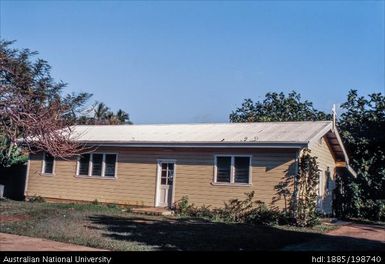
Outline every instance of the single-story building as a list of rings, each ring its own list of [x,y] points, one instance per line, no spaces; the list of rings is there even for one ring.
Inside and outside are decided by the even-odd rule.
[[[69,159],[56,159],[45,153],[31,154],[29,158],[25,193],[26,197],[41,196],[48,200],[91,201],[96,200],[100,202],[154,207],[170,207],[184,196],[188,196],[190,202],[196,205],[211,205],[211,207],[222,207],[230,198],[244,198],[244,193],[255,191],[255,198],[268,204],[280,207],[284,206],[284,199],[277,199],[277,191],[275,187],[289,175],[297,172],[299,156],[304,148],[310,148],[312,156],[317,156],[320,170],[319,199],[319,209],[325,213],[332,213],[332,192],[338,170],[353,174],[347,155],[337,130],[332,121],[316,121],[314,122],[281,122],[202,124],[132,125],[114,125],[77,126],[73,127],[74,138],[89,147],[89,152]]]

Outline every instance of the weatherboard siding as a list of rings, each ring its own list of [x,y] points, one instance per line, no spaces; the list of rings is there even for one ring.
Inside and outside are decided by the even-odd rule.
[[[317,160],[320,171],[320,194],[319,201],[320,199],[319,207],[323,213],[329,214],[332,213],[332,192],[335,186],[335,171],[336,163],[331,150],[327,142],[323,136],[318,142],[311,147],[311,155],[317,157]],[[329,183],[330,189],[326,190],[327,179],[325,173],[328,167],[329,167],[331,177],[333,177]]]
[[[327,142],[324,137],[322,137],[319,142],[312,146],[311,151],[312,155],[317,157],[317,160],[319,164],[320,169],[321,169],[325,170],[327,167],[331,167],[330,168],[333,173],[335,166],[335,160],[332,154],[332,152]]]
[[[245,198],[244,193],[255,191],[255,198],[269,204],[276,195],[275,186],[289,173],[294,172],[296,154],[296,150],[278,149],[186,149],[165,148],[161,149],[125,148],[98,148],[97,152],[118,153],[117,175],[116,179],[105,179],[76,177],[77,162],[75,158],[67,160],[55,160],[54,176],[41,175],[43,154],[31,154],[28,186],[26,196],[38,195],[46,198],[81,201],[92,201],[97,200],[101,202],[147,206],[154,206],[155,199],[157,172],[157,159],[176,159],[175,202],[184,196],[188,196],[190,202],[196,205],[211,205],[211,207],[222,207],[227,200],[235,198]],[[214,155],[228,154],[252,155],[252,186],[221,186],[213,185],[214,169]],[[283,207],[283,199],[273,205]]]

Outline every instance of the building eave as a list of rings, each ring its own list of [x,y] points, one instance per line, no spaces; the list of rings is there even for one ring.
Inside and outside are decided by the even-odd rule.
[[[329,144],[331,147],[336,159],[336,163],[337,167],[342,167],[346,168],[349,173],[354,177],[357,177],[357,173],[354,170],[350,165],[348,156],[340,135],[336,127],[335,127],[331,124],[330,124],[323,129],[313,137],[311,139],[309,142],[309,147],[313,146],[319,139],[325,136],[327,137]]]
[[[163,147],[186,148],[278,148],[299,149],[303,148],[307,146],[307,142],[278,142],[280,143],[272,142],[261,142],[255,143],[245,142],[241,143],[237,142],[223,142],[219,143],[211,142],[128,142],[106,141],[77,141],[80,143],[88,146],[111,147],[137,147],[150,148]]]

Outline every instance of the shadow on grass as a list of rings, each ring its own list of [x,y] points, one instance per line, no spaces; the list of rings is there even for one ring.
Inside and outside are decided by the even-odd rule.
[[[144,217],[125,217],[115,216],[97,215],[89,217],[93,225],[88,228],[100,229],[108,237],[115,240],[138,242],[164,250],[218,251],[261,250],[278,250],[293,245],[299,245],[296,247],[288,248],[288,250],[376,250],[383,249],[385,244],[379,242],[348,237],[338,237],[330,236],[314,233],[284,230],[268,226],[258,226],[243,224],[237,224],[215,223],[201,220],[183,219],[176,219],[154,220]],[[301,247],[302,243],[311,241],[305,245]],[[324,243],[323,247],[318,243]]]

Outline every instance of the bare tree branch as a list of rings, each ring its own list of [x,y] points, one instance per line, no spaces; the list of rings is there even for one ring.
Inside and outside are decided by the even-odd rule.
[[[86,146],[76,142],[76,137],[72,134],[71,126],[74,122],[76,108],[82,105],[91,95],[84,93],[77,96],[73,94],[62,98],[61,91],[67,85],[62,82],[54,82],[50,74],[50,67],[46,61],[39,59],[34,61],[30,58],[37,53],[32,52],[27,49],[21,51],[9,48],[10,42],[0,41],[0,135],[6,138],[7,146],[3,147],[8,151],[14,146],[20,144],[31,152],[45,151],[56,157],[62,158],[66,158],[86,151]]]

